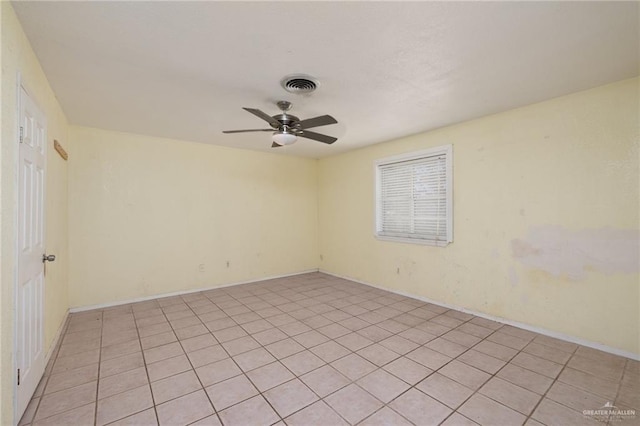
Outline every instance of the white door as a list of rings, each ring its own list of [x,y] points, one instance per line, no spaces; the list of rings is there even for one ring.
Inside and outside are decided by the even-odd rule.
[[[45,362],[43,327],[44,270],[43,256],[45,252],[44,239],[44,203],[46,152],[46,128],[45,117],[21,86],[20,100],[20,130],[21,134],[19,143],[18,196],[18,260],[16,305],[16,352],[17,418],[21,417],[44,372]]]

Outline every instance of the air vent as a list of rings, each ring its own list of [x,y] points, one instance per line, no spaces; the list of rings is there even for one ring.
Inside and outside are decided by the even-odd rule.
[[[291,93],[302,94],[307,94],[312,92],[316,90],[319,85],[319,81],[314,78],[307,75],[290,75],[281,80],[281,84],[283,88],[287,91]]]

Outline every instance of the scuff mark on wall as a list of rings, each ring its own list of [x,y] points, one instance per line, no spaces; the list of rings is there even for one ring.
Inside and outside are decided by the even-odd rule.
[[[615,229],[607,228],[599,229],[569,230],[559,226],[541,226],[532,228],[525,239],[514,239],[511,243],[513,257],[523,264],[533,268],[547,272],[555,276],[565,276],[573,280],[582,280],[590,270],[608,274],[622,273],[627,274],[639,273],[640,268],[640,231],[635,229]]]
[[[416,262],[408,257],[402,256],[396,258],[396,266],[398,269],[398,274],[402,274],[408,277],[412,277],[415,272],[416,266]]]

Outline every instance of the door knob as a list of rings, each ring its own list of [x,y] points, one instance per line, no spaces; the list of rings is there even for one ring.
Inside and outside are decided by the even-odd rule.
[[[47,261],[51,262],[55,261],[55,255],[49,255],[43,254],[43,255],[42,259],[43,263]]]

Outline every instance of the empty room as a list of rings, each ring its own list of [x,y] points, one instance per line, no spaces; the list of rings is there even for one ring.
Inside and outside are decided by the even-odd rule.
[[[640,2],[487,2],[1,1],[0,334],[0,426],[152,425],[269,426],[413,425],[554,426],[581,425],[632,426],[640,421]]]

